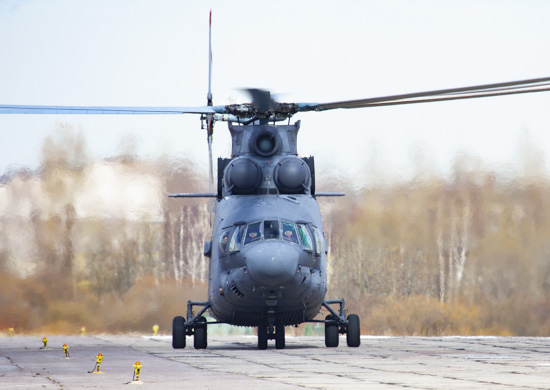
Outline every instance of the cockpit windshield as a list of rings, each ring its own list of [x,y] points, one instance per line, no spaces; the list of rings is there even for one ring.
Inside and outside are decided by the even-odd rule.
[[[267,220],[265,221],[264,222],[264,227],[263,231],[264,239],[278,239],[279,237],[279,221],[277,220]]]
[[[311,234],[310,233],[305,224],[298,224],[298,229],[302,244],[305,250],[311,251],[313,250]]]
[[[299,244],[298,239],[296,232],[296,228],[294,224],[292,223],[286,222],[282,222],[283,238],[283,240],[292,242],[296,244]]]
[[[232,228],[227,228],[220,236],[219,246],[221,254],[238,252],[242,247],[262,240],[281,240],[301,246],[305,251],[314,252],[315,255],[319,256],[322,250],[324,241],[322,237],[322,233],[316,228],[307,224],[276,220],[274,219],[255,222],[245,225],[237,225]]]
[[[246,245],[253,242],[261,240],[260,229],[261,222],[257,222],[255,223],[249,224],[247,228],[244,243],[244,245]]]

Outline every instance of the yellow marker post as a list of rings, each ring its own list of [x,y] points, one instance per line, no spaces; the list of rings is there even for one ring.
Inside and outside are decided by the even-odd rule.
[[[159,330],[159,326],[156,324],[152,327],[153,331],[153,336],[157,336],[158,330]]]
[[[82,326],[81,329],[81,336],[84,336],[86,331],[86,330],[85,326]]]
[[[89,373],[99,374],[103,374],[102,370],[101,372],[100,369],[100,363],[101,365],[103,358],[103,356],[100,352],[96,357],[96,364],[97,370],[95,371],[90,371]]]
[[[66,344],[63,344],[63,348],[62,346],[64,353],[65,351],[65,357],[66,359],[70,359],[69,350],[68,352],[69,348]]]
[[[9,331],[9,336],[12,337],[14,336],[14,329],[15,328],[11,327],[7,330]]]
[[[48,341],[46,337],[45,337],[42,339],[43,343],[43,347],[39,348],[42,349],[48,349],[47,344]]]
[[[139,380],[140,373],[142,368],[142,365],[140,361],[135,361],[137,362],[133,365],[134,371],[134,377],[132,382],[130,383],[135,384],[142,384],[144,383]]]

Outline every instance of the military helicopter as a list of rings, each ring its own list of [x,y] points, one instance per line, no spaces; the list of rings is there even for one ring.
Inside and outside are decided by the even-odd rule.
[[[301,112],[388,106],[550,91],[550,77],[354,100],[323,103],[282,103],[274,100],[269,91],[249,89],[253,103],[213,106],[211,90],[212,58],[210,13],[209,54],[209,72],[207,105],[198,107],[100,107],[0,105],[0,114],[199,114],[206,133],[209,152],[209,193],[171,194],[175,198],[202,197],[214,199],[211,238],[204,244],[204,255],[210,258],[208,300],[201,302],[188,301],[186,317],[177,315],[173,320],[172,347],[178,349],[186,347],[186,336],[193,336],[194,348],[207,348],[207,325],[223,323],[239,326],[257,327],[258,349],[267,349],[269,340],[275,340],[276,349],[285,348],[285,327],[308,322],[324,322],[326,347],[338,347],[340,334],[345,334],[348,347],[360,347],[360,319],[356,314],[347,314],[344,299],[325,299],[327,288],[326,258],[327,247],[317,198],[325,196],[341,196],[345,194],[316,191],[314,157],[298,157],[297,140],[300,122],[290,123],[291,116]],[[231,158],[219,158],[217,166],[217,189],[215,193],[212,157],[212,140],[214,125],[218,121],[227,121],[232,140]],[[329,313],[323,321],[315,319],[323,307]],[[208,322],[204,314],[208,311],[216,321]]]

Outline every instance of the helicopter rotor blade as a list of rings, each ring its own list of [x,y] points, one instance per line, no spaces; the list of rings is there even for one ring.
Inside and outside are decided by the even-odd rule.
[[[97,115],[133,115],[137,114],[148,115],[196,114],[222,114],[226,113],[226,106],[220,106],[184,107],[145,107],[101,106],[57,106],[35,105],[6,105],[0,104],[0,114],[71,114],[84,115],[88,114]]]
[[[447,89],[404,94],[355,100],[324,103],[297,103],[297,112],[314,111],[322,111],[341,108],[362,108],[380,106],[410,104],[475,98],[527,93],[550,91],[550,77],[516,81],[482,85]]]
[[[273,110],[275,106],[275,103],[271,95],[270,91],[266,90],[260,89],[249,88],[244,90],[249,93],[252,98],[253,102],[253,106],[255,107],[257,111],[262,112],[267,112]]]
[[[209,157],[209,192],[212,193],[214,185],[213,164],[213,158],[212,147],[213,139],[214,119],[214,114],[207,114],[206,117],[207,140]],[[209,62],[208,81],[207,104],[208,108],[213,106],[213,101],[211,88],[212,70],[212,63],[213,59],[212,54],[211,32],[212,22],[212,10],[210,10],[209,19]],[[210,202],[209,207],[209,220],[210,226],[212,226],[213,220],[213,202]]]

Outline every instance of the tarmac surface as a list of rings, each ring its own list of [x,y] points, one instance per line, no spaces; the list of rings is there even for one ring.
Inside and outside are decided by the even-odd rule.
[[[0,338],[0,389],[122,389],[126,388],[177,389],[261,389],[550,389],[550,338],[488,337],[376,337],[362,336],[360,348],[348,348],[342,336],[338,348],[325,348],[323,337],[287,337],[285,349],[277,351],[271,341],[266,351],[257,350],[257,338],[251,336],[209,337],[207,350],[194,350],[191,337],[185,350],[171,349],[171,336],[152,337],[120,335],[103,336],[48,336],[48,349],[42,350],[42,337],[26,337],[20,336]],[[140,377],[142,384],[132,384],[135,361],[140,361],[143,366]],[[101,352],[104,358],[100,366],[101,374],[87,373],[95,369],[96,357]],[[66,359],[62,344],[68,344],[71,359]]]

